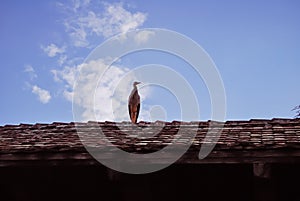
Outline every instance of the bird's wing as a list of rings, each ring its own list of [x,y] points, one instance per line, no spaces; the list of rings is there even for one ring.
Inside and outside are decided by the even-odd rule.
[[[135,122],[137,122],[138,116],[139,116],[140,106],[140,102],[137,106],[137,110]]]
[[[130,119],[132,118],[132,114],[131,107],[132,106],[128,105],[128,108]]]

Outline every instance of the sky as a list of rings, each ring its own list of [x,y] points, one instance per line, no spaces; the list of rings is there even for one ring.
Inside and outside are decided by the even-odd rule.
[[[122,1],[73,0],[67,1],[32,1],[3,0],[0,4],[0,51],[1,59],[0,76],[1,84],[0,125],[26,123],[70,122],[78,119],[84,121],[90,120],[109,121],[128,121],[127,100],[135,80],[141,81],[140,92],[142,103],[140,120],[151,121],[160,120],[171,121],[175,120],[194,121],[211,119],[212,107],[209,88],[200,76],[181,58],[161,51],[147,50],[125,55],[112,63],[113,59],[86,60],[95,53],[101,44],[113,37],[125,38],[130,32],[150,28],[157,28],[174,31],[198,43],[210,57],[214,63],[222,80],[226,97],[226,120],[238,120],[282,118],[293,118],[296,113],[291,109],[300,104],[299,82],[300,66],[300,2],[296,0],[284,0],[248,1],[232,0],[224,1],[210,0],[188,1],[138,1],[134,0]],[[189,101],[179,101],[176,89],[171,90],[148,82],[149,78],[158,78],[167,82],[172,81],[171,77],[179,75],[186,81],[195,95],[200,112],[198,118],[182,117],[182,109]],[[155,35],[151,32],[139,32],[141,34],[132,42],[138,44],[146,42]],[[172,74],[154,71],[158,65],[164,66]],[[103,78],[99,79],[109,62],[111,65]],[[147,70],[153,71],[144,76]],[[178,84],[178,89],[183,86]]]

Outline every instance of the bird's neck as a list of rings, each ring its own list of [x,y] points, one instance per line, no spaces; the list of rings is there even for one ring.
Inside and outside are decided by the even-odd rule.
[[[134,86],[132,91],[131,94],[139,93],[138,92],[137,86]]]

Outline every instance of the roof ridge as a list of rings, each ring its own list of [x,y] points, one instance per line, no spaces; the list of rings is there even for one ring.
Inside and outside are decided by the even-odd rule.
[[[208,123],[212,122],[229,124],[234,123],[247,123],[264,122],[278,123],[295,122],[300,122],[300,118],[283,118],[261,119],[257,119],[253,118],[255,119],[245,120],[228,120],[224,122],[213,120],[203,120],[183,121],[178,120],[168,121],[164,121],[158,120],[153,122],[145,121],[141,121],[136,124],[166,124],[170,125],[181,124],[199,124]],[[23,127],[30,126],[38,126],[57,125],[64,125],[85,124],[106,124],[104,125],[111,124],[131,124],[131,122],[129,121],[122,121],[118,122],[110,121],[97,121],[77,122],[55,122],[57,121],[50,123],[38,123],[40,122],[34,123],[30,123],[10,124],[0,125],[0,127],[15,127],[19,126]]]

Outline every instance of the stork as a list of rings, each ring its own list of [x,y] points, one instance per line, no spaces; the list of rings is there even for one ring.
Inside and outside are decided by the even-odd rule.
[[[140,103],[140,97],[138,93],[137,86],[141,82],[134,82],[133,85],[133,90],[132,90],[128,100],[128,103],[129,115],[132,123],[137,123],[138,115],[139,117]]]

